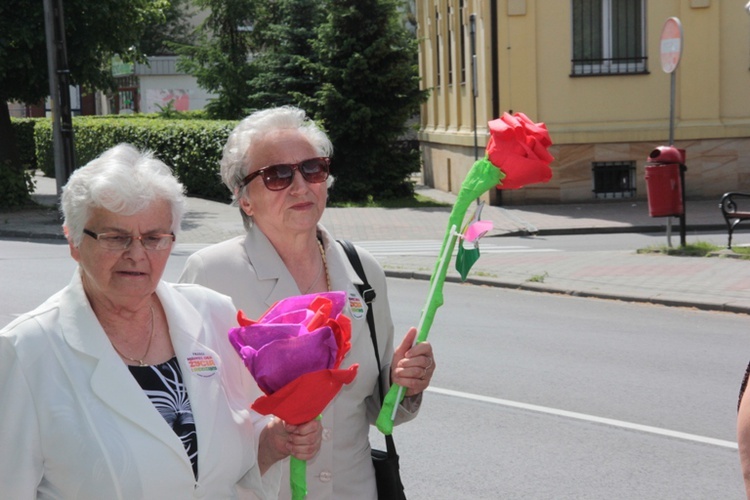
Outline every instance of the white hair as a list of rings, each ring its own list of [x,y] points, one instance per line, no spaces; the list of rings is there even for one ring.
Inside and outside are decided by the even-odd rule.
[[[254,112],[242,120],[231,132],[225,145],[220,163],[220,171],[222,180],[231,192],[233,201],[237,203],[243,194],[240,187],[243,180],[248,174],[248,167],[250,163],[250,149],[253,144],[262,141],[264,137],[271,133],[281,130],[297,130],[306,138],[319,156],[324,157],[330,157],[333,152],[333,146],[327,135],[314,121],[307,117],[304,110],[291,106],[282,106]],[[241,209],[246,228],[253,222]],[[329,188],[333,181],[333,177],[329,176],[327,183]]]
[[[186,203],[183,185],[177,180],[168,166],[154,157],[152,153],[140,151],[130,144],[119,144],[103,153],[98,157],[79,169],[75,170],[62,190],[61,206],[68,238],[76,247],[80,245],[83,235],[83,231],[90,218],[91,209],[100,207],[115,213],[128,216],[140,212],[156,201],[167,201],[171,207],[172,216],[171,231],[177,235],[186,207]]]

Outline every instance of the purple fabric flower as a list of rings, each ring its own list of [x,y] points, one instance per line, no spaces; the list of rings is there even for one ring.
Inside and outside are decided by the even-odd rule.
[[[348,347],[350,328],[349,320],[342,313],[346,299],[344,291],[291,297],[277,302],[256,322],[241,320],[244,325],[229,332],[230,341],[242,358],[246,366],[264,393],[272,394],[302,375],[320,370],[337,368]],[[342,347],[347,348],[340,353]]]

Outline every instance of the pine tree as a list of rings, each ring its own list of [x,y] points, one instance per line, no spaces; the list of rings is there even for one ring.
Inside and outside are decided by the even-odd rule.
[[[211,117],[225,119],[237,119],[246,115],[249,108],[250,80],[255,76],[253,66],[247,62],[257,45],[254,36],[254,26],[262,0],[196,0],[194,4],[203,9],[210,10],[210,14],[198,30],[198,43],[194,46],[185,46],[177,50],[181,56],[177,67],[196,77],[198,83],[201,87],[219,96],[205,107]]]
[[[310,108],[310,100],[320,86],[319,80],[315,72],[314,64],[317,59],[312,45],[316,28],[325,19],[320,0],[281,0],[269,5],[269,24],[258,30],[259,42],[263,49],[253,62],[256,75],[250,82],[251,92],[248,102],[251,108],[260,109],[289,104],[305,109]]]
[[[319,28],[315,44],[322,85],[316,96],[314,113],[327,130],[334,144],[333,172],[337,179],[331,194],[334,200],[364,200],[368,198],[385,199],[413,194],[413,187],[407,177],[419,169],[419,152],[398,146],[406,130],[408,120],[419,112],[419,107],[426,97],[426,92],[420,91],[417,64],[417,41],[403,26],[399,0],[326,0],[327,20]]]

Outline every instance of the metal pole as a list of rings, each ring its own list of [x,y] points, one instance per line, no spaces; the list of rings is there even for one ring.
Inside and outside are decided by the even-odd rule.
[[[67,58],[67,51],[62,0],[56,0],[54,22],[55,20],[57,55],[57,70],[59,93],[59,113],[63,166],[63,179],[66,184],[75,167],[75,159],[71,104],[70,99],[70,82]]]
[[[674,147],[674,125],[675,105],[676,83],[676,71],[672,71],[670,74],[670,107],[669,130],[669,145]],[[682,172],[682,168],[680,166],[680,176],[682,196],[683,214],[679,215],[680,227],[681,246],[685,247],[685,221],[684,212],[685,208],[684,195],[684,175]],[[668,217],[667,222],[668,246],[672,247],[671,241],[672,223],[671,217]]]
[[[57,54],[55,46],[55,33],[54,16],[52,0],[43,0],[45,25],[45,30],[47,53],[48,73],[49,77],[50,107],[53,135],[53,155],[55,171],[57,194],[61,194],[62,188],[66,181],[64,174],[64,164],[62,156],[61,135],[59,120],[58,105],[57,64]]]
[[[682,204],[683,210],[679,217],[680,221],[680,236],[681,246],[684,247],[686,246],[686,214],[685,185],[685,172],[687,168],[684,164],[680,164],[679,167],[681,187]]]
[[[670,72],[670,113],[669,136],[669,145],[672,146],[674,145],[674,122],[675,108],[676,78],[675,71]]]
[[[686,166],[681,164],[679,167],[680,176],[682,205],[683,209],[679,216],[680,230],[680,243],[682,247],[686,247],[686,215],[685,174]],[[669,145],[674,147],[674,132],[675,110],[676,78],[676,70],[670,73],[670,117],[669,140]],[[671,232],[671,217],[668,220],[668,228]],[[668,244],[671,248],[671,239]]]
[[[472,101],[473,111],[474,151],[474,157],[476,162],[479,159],[477,123],[477,99],[478,95],[477,74],[476,36],[476,15],[471,13],[469,17],[470,29],[470,41],[471,53],[472,75],[472,91],[473,97]]]

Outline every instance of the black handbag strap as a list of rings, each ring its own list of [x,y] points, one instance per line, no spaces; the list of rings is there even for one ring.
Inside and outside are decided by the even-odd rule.
[[[358,291],[367,305],[367,314],[366,316],[378,368],[378,384],[381,402],[381,406],[384,399],[384,391],[381,373],[381,366],[377,340],[374,320],[372,303],[374,302],[376,295],[375,291],[369,284],[359,256],[353,244],[347,240],[337,240],[344,250],[353,268],[363,283],[362,285],[357,285]],[[395,444],[391,435],[385,435],[388,456],[396,456]]]

